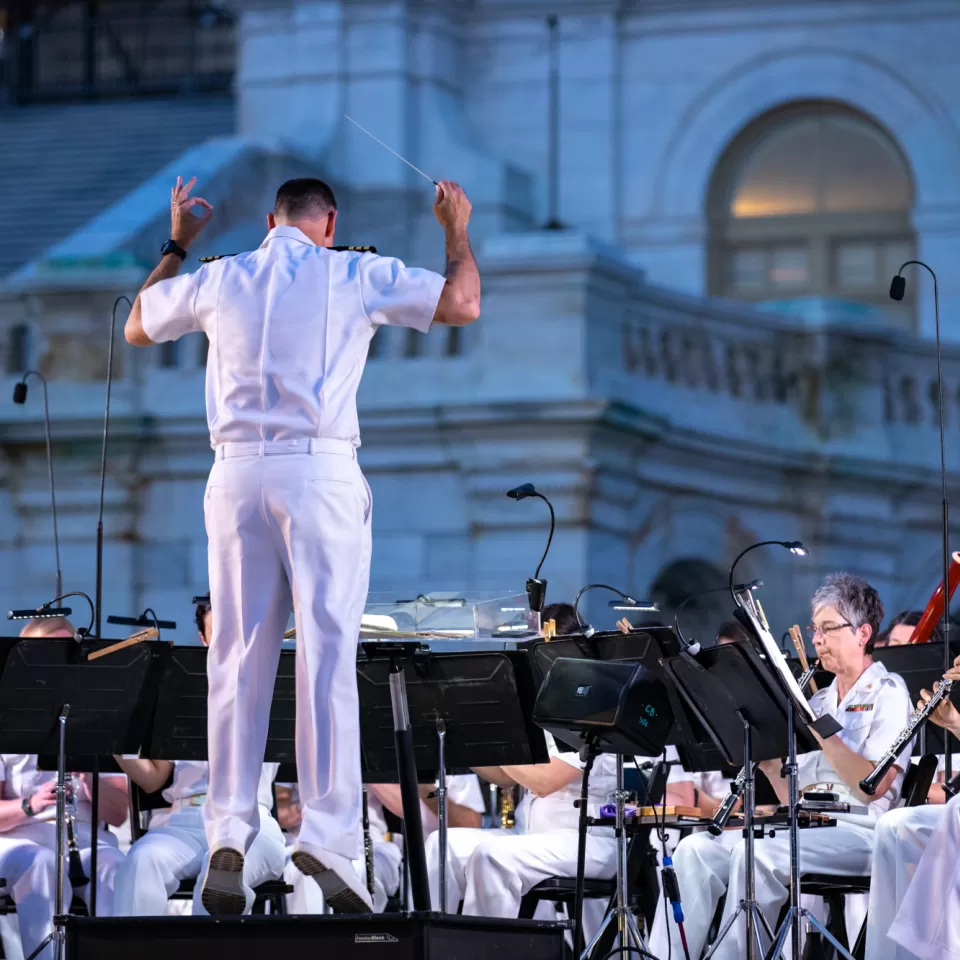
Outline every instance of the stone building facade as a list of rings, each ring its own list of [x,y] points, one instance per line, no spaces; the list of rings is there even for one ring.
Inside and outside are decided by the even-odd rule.
[[[812,554],[803,562],[778,549],[753,552],[741,572],[764,579],[763,603],[776,629],[804,620],[806,599],[824,572],[841,567],[863,573],[880,588],[891,611],[922,604],[938,579],[940,515],[932,284],[913,272],[903,307],[885,299],[891,270],[917,255],[940,272],[948,468],[956,479],[960,422],[960,282],[950,268],[960,255],[960,74],[953,52],[960,37],[960,8],[947,0],[564,1],[432,0],[239,0],[229,5],[237,41],[231,130],[195,141],[103,210],[0,279],[0,324],[6,392],[26,364],[49,376],[65,586],[92,591],[105,361],[111,305],[119,292],[132,296],[165,235],[170,181],[191,174],[218,211],[199,252],[232,252],[259,243],[277,182],[309,171],[332,180],[342,204],[342,242],[371,243],[410,262],[442,269],[442,238],[430,211],[432,188],[343,119],[348,113],[433,176],[458,179],[475,201],[475,240],[484,280],[483,318],[462,332],[437,329],[422,341],[397,330],[378,333],[360,395],[363,465],[375,497],[372,591],[397,597],[437,591],[514,591],[533,571],[547,531],[543,503],[508,501],[507,488],[531,480],[554,501],[560,526],[544,571],[554,601],[598,580],[658,599],[668,612],[688,591],[721,585],[736,553],[758,539],[804,540]],[[203,342],[140,353],[117,341],[106,493],[106,612],[135,613],[147,605],[181,622],[178,638],[189,637],[189,596],[207,588],[201,492],[211,459],[203,413]],[[46,600],[54,587],[40,392],[24,408],[0,404],[0,600],[10,607]],[[691,632],[706,632],[727,607],[720,594],[688,609]],[[0,111],[0,137],[16,136],[34,105]],[[609,621],[605,597],[594,594],[585,606],[597,624]]]

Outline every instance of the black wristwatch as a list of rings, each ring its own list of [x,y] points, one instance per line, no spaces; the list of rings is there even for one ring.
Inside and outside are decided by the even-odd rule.
[[[25,815],[31,818],[37,814],[31,807],[31,797],[24,797],[22,800],[22,809]]]
[[[181,261],[185,261],[187,257],[187,251],[178,244],[173,239],[168,239],[161,246],[161,255],[173,254],[179,257]]]

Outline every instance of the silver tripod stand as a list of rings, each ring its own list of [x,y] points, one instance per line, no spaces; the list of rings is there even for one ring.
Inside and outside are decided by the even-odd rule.
[[[856,960],[853,956],[826,928],[815,915],[801,905],[799,849],[799,826],[798,822],[799,792],[795,729],[795,712],[791,705],[788,709],[788,757],[785,770],[788,776],[789,802],[790,873],[790,889],[789,906],[776,938],[764,960],[771,960],[780,955],[789,932],[794,958],[800,957],[801,923],[805,920],[809,926],[818,930],[845,960]]]
[[[755,779],[751,745],[751,728],[744,716],[738,711],[744,729],[744,785],[743,790],[744,880],[744,897],[739,903],[735,911],[719,932],[716,939],[703,959],[710,959],[741,914],[745,915],[747,929],[746,950],[747,960],[756,960],[764,955],[764,946],[759,932],[762,926],[769,941],[773,941],[773,934],[756,900],[755,881],[755,842],[756,838],[754,824],[755,794]],[[770,958],[781,957],[780,948],[770,954]]]
[[[581,955],[580,960],[586,960],[608,926],[612,923],[617,924],[619,947],[619,953],[647,953],[645,944],[634,916],[629,906],[627,884],[627,848],[625,824],[625,803],[627,796],[624,786],[623,759],[622,755],[616,754],[616,790],[615,795],[616,823],[617,865],[615,903],[607,913],[595,935],[587,945]]]
[[[70,710],[69,704],[64,704],[59,717],[59,734],[56,800],[56,824],[57,864],[55,894],[55,922],[53,930],[25,960],[34,960],[52,941],[55,946],[55,960],[64,960],[65,952],[65,927],[56,921],[61,918],[64,912],[64,883],[66,872],[65,847],[66,791],[66,762],[65,745],[66,723]]]

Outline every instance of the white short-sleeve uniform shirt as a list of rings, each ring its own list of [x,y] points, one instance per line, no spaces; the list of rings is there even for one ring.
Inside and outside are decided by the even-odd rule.
[[[911,713],[911,703],[908,688],[899,674],[890,674],[880,662],[874,662],[860,676],[840,703],[836,680],[813,695],[809,703],[817,716],[832,715],[843,728],[837,735],[847,747],[874,763],[881,759],[907,724]],[[851,794],[850,788],[840,779],[821,750],[798,756],[799,785],[801,790],[817,784],[832,785],[834,791],[861,806],[863,801]],[[890,791],[869,804],[869,812],[874,819],[886,812],[898,798],[903,783],[903,772],[909,763],[910,751],[909,745],[900,755],[896,763],[900,770]]]
[[[279,226],[271,230],[257,250],[207,263],[194,273],[160,281],[140,294],[143,330],[154,343],[174,340],[188,333],[203,332],[209,339],[206,380],[206,405],[212,446],[228,442],[277,441],[304,438],[341,439],[360,446],[356,396],[372,336],[380,325],[402,326],[428,332],[446,279],[428,270],[407,267],[399,260],[373,254],[316,247],[297,227]]]

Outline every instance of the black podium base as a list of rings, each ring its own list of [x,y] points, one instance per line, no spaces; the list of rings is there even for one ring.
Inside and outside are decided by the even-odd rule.
[[[234,960],[268,960],[272,957],[305,958],[321,956],[346,960],[507,960],[563,960],[565,924],[518,920],[502,920],[426,913],[292,917],[255,916],[222,918],[207,917],[63,918],[66,934],[66,960],[211,960],[223,956]]]

